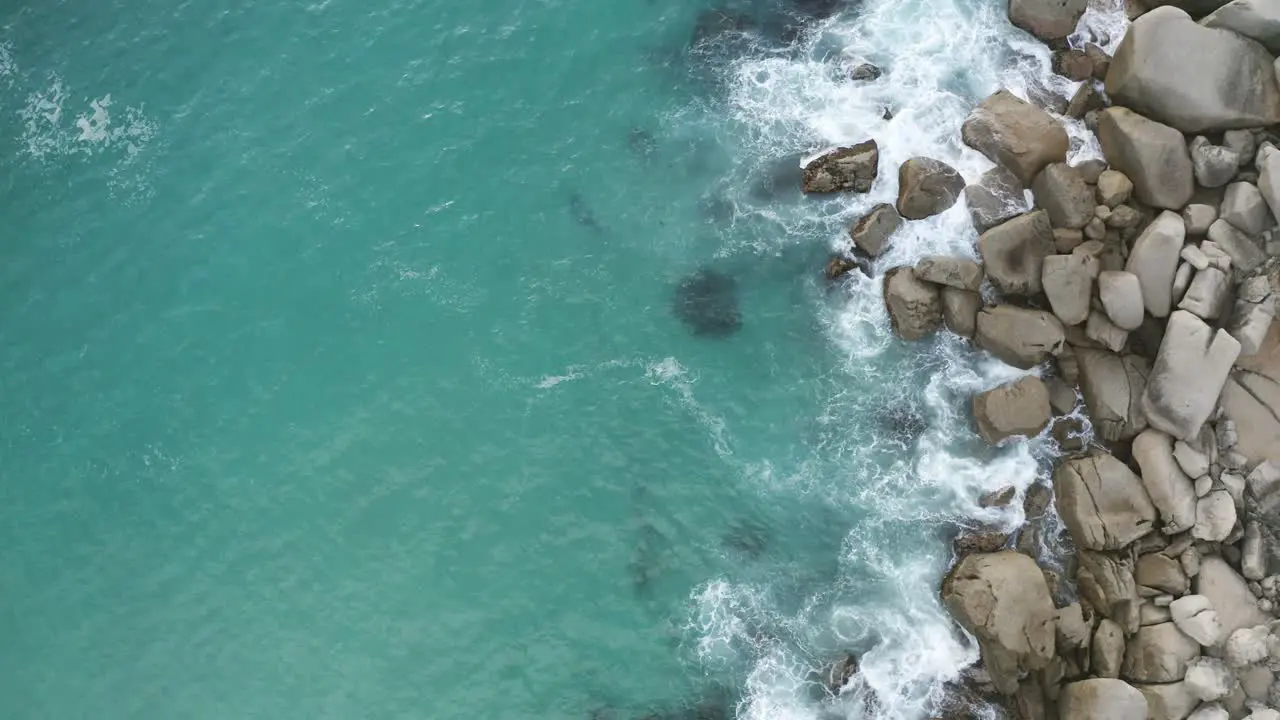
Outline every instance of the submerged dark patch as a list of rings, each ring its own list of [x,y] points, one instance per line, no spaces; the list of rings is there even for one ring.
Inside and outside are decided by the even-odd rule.
[[[655,141],[651,133],[646,129],[639,127],[635,127],[630,130],[628,134],[628,148],[635,155],[643,157],[650,155],[653,151],[655,147]]]
[[[578,224],[598,232],[602,231],[603,228],[594,215],[581,193],[575,191],[571,193],[568,202],[568,208],[571,215]]]
[[[722,273],[704,268],[683,280],[676,289],[673,305],[673,312],[695,336],[708,337],[726,337],[738,331],[741,325],[736,284],[733,278]]]
[[[928,422],[922,413],[910,403],[904,402],[894,402],[881,408],[878,413],[879,424],[884,428],[893,439],[906,444],[914,443],[916,439],[928,429]]]
[[[767,527],[757,521],[746,519],[735,522],[723,535],[721,540],[725,547],[751,558],[757,558],[763,555],[767,550],[770,539],[770,533]]]

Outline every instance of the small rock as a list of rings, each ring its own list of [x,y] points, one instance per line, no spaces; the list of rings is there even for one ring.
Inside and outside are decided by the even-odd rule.
[[[1223,490],[1211,492],[1197,501],[1197,520],[1192,532],[1193,537],[1210,542],[1221,542],[1229,536],[1236,522],[1236,508],[1230,494]]]
[[[1183,568],[1184,572],[1189,578],[1193,578],[1199,573],[1200,565],[1200,557],[1199,553],[1193,546],[1183,551],[1179,556],[1179,561]]]
[[[875,206],[850,228],[849,235],[855,246],[873,257],[879,256],[887,248],[890,237],[901,227],[903,220],[893,205],[883,203]]]
[[[1100,158],[1093,158],[1082,161],[1075,166],[1087,183],[1094,185],[1097,183],[1100,176],[1107,168],[1106,161]]]
[[[977,317],[975,339],[976,344],[1008,364],[1024,369],[1030,369],[1054,354],[1061,352],[1065,341],[1065,334],[1060,321],[1050,313],[1004,305],[980,310]]]
[[[1210,265],[1210,259],[1201,249],[1194,245],[1185,245],[1180,252],[1180,257],[1192,266],[1197,271],[1207,269]]]
[[[1212,477],[1205,475],[1198,478],[1194,481],[1194,487],[1197,498],[1203,498],[1212,490],[1213,484]]]
[[[1063,453],[1076,453],[1084,451],[1087,446],[1084,424],[1078,417],[1060,417],[1054,421],[1051,433]]]
[[[1266,559],[1260,526],[1257,521],[1250,520],[1245,526],[1243,541],[1241,547],[1241,573],[1247,579],[1257,581],[1262,579],[1266,573]]]
[[[981,508],[1004,507],[1009,505],[1016,495],[1016,488],[1011,486],[995,491],[989,492],[980,497],[978,503]]]
[[[1100,273],[1097,259],[1079,254],[1065,255],[1050,255],[1043,260],[1042,286],[1054,312],[1065,325],[1076,325],[1085,321],[1089,315],[1089,307],[1094,278]]]
[[[1266,255],[1257,242],[1220,217],[1210,227],[1207,233],[1207,238],[1221,248],[1230,258],[1233,265],[1246,273],[1251,273],[1265,262]]]
[[[1016,295],[1034,295],[1041,291],[1043,259],[1052,253],[1054,248],[1054,237],[1047,213],[1043,211],[1036,211],[1012,219],[983,233],[979,240],[979,249],[987,276],[1001,293]]]
[[[869,192],[878,174],[878,147],[874,139],[849,147],[842,147],[820,156],[805,167],[803,177],[803,190],[809,193],[828,193],[840,191]]]
[[[1248,165],[1255,156],[1256,152],[1256,142],[1252,133],[1248,130],[1227,130],[1224,134],[1223,145],[1236,152],[1239,159],[1239,163],[1242,167]]]
[[[1215,332],[1193,314],[1180,310],[1172,313],[1154,365],[1148,378],[1143,399],[1143,409],[1150,424],[1178,439],[1193,440],[1198,436],[1201,428],[1212,412],[1232,366],[1239,354],[1239,343],[1222,330]]]
[[[1133,183],[1136,196],[1145,204],[1156,208],[1179,210],[1187,204],[1194,191],[1194,173],[1192,163],[1183,134],[1176,129],[1144,117],[1124,107],[1111,107],[1099,113],[1097,135],[1105,156],[1113,167],[1126,174]]]
[[[1101,173],[1097,182],[1097,198],[1102,205],[1113,209],[1127,201],[1131,195],[1134,187],[1129,178],[1121,172],[1109,169]]]
[[[1113,324],[1103,312],[1094,311],[1089,314],[1085,328],[1087,337],[1113,352],[1118,353],[1123,349],[1128,337],[1128,332]]]
[[[1090,57],[1093,67],[1093,74],[1094,78],[1100,81],[1105,80],[1106,74],[1110,64],[1111,58],[1102,48],[1093,43],[1086,43],[1085,48],[1086,54]]]
[[[1235,675],[1221,660],[1207,657],[1198,657],[1188,663],[1185,678],[1187,688],[1198,700],[1210,702],[1226,697],[1232,690],[1236,683]]]
[[[1107,221],[1108,227],[1119,230],[1128,230],[1136,227],[1141,223],[1142,219],[1141,213],[1129,205],[1120,205],[1113,208],[1112,214]]]
[[[1208,457],[1184,441],[1179,440],[1174,443],[1173,452],[1174,457],[1182,471],[1189,477],[1196,478],[1207,475],[1209,471],[1209,461]]]
[[[881,77],[882,71],[875,65],[868,63],[862,63],[853,67],[849,72],[849,78],[854,81],[873,81]]]
[[[1217,703],[1203,704],[1189,716],[1186,720],[1229,720],[1230,716],[1227,710]]]
[[[1185,237],[1185,226],[1179,215],[1166,211],[1159,216],[1144,230],[1135,243],[1124,268],[1139,278],[1145,309],[1153,316],[1159,318],[1168,317],[1172,304],[1172,287],[1179,257]]]
[[[964,190],[965,201],[973,224],[978,233],[982,233],[1026,212],[1029,208],[1026,201],[1023,183],[1010,171],[1002,167],[996,167],[984,173],[976,184],[967,186]]]
[[[1076,169],[1064,163],[1053,163],[1044,168],[1035,178],[1032,187],[1037,205],[1047,211],[1052,227],[1083,228],[1093,216],[1094,200],[1094,192]]]
[[[1226,273],[1215,267],[1208,267],[1197,272],[1178,305],[1179,309],[1191,312],[1205,320],[1217,320],[1225,311],[1230,291],[1230,279]]]
[[[1071,48],[1071,49],[1054,51],[1052,58],[1052,67],[1054,72],[1076,82],[1081,82],[1092,77],[1094,68],[1092,60],[1085,50]]]
[[[1099,677],[1108,678],[1119,678],[1125,647],[1124,634],[1122,628],[1115,622],[1107,618],[1102,618],[1095,632],[1091,649],[1091,654],[1093,670]]]
[[[1077,229],[1053,228],[1054,245],[1058,252],[1064,254],[1069,253],[1084,242],[1083,232]]]
[[[1171,300],[1175,307],[1181,303],[1192,281],[1194,270],[1189,264],[1184,262],[1180,264],[1175,274],[1173,284],[1171,295]]]
[[[1173,622],[1139,628],[1130,639],[1126,647],[1121,673],[1126,679],[1143,683],[1168,683],[1182,680],[1190,661],[1200,654],[1200,646],[1197,641],[1182,633]]]
[[[1204,236],[1213,222],[1218,218],[1218,212],[1213,206],[1194,203],[1188,205],[1183,209],[1182,214],[1188,236],[1197,237]]]
[[[1256,236],[1273,226],[1275,222],[1262,194],[1255,185],[1245,182],[1237,182],[1227,185],[1219,216],[1244,234]]]
[[[1160,553],[1151,553],[1139,557],[1136,567],[1135,578],[1139,584],[1169,593],[1168,601],[1160,603],[1160,598],[1155,599],[1158,606],[1168,606],[1174,596],[1186,594],[1189,589],[1189,582],[1177,560]]]
[[[1239,165],[1239,155],[1229,148],[1210,144],[1204,136],[1196,136],[1189,145],[1195,178],[1202,187],[1215,188],[1226,184],[1235,176]]]
[[[1228,665],[1233,668],[1241,668],[1261,662],[1269,657],[1267,642],[1269,631],[1265,624],[1252,627],[1238,629],[1231,633],[1225,644],[1224,651],[1224,657]]]
[[[1221,636],[1221,627],[1217,612],[1213,608],[1208,598],[1202,595],[1187,595],[1173,601],[1170,606],[1172,621],[1180,630],[1203,646],[1208,647],[1215,645]]]
[[[1106,271],[1100,273],[1097,280],[1100,299],[1108,318],[1120,329],[1128,331],[1137,329],[1142,323],[1144,311],[1140,282],[1137,276],[1129,272],[1121,271]]]

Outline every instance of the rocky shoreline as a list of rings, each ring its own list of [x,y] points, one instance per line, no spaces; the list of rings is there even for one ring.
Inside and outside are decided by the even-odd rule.
[[[1087,4],[1082,0],[1009,0],[1009,20],[1054,48],[1054,71],[1082,84],[1074,97],[1028,102],[1003,89],[982,101],[959,129],[964,142],[997,165],[972,186],[935,158],[912,158],[899,167],[897,203],[877,206],[850,228],[848,248],[826,266],[830,278],[871,265],[903,224],[943,212],[963,199],[978,233],[978,258],[929,257],[885,272],[883,293],[893,328],[904,340],[918,340],[946,328],[1014,367],[1042,371],[979,394],[972,401],[976,431],[988,443],[1050,431],[1062,450],[1049,487],[1035,485],[1023,498],[1029,522],[1012,536],[988,529],[968,530],[956,540],[956,561],[939,590],[946,608],[980,646],[981,662],[958,691],[946,717],[972,717],[967,703],[992,700],[1011,717],[1136,720],[1280,720],[1280,323],[1273,323],[1280,280],[1280,100],[1275,54],[1280,53],[1280,2],[1273,0],[1166,0],[1152,10],[1129,3],[1132,25],[1112,58],[1096,45],[1066,47]],[[878,149],[873,140],[822,155],[804,169],[805,192],[868,192],[877,175]],[[1106,158],[1069,165],[1064,116],[1084,119]],[[1061,575],[1038,561],[1052,503],[1071,547]],[[831,684],[838,694],[857,670],[845,663]],[[1013,488],[981,501],[990,506],[1014,501]],[[1086,431],[1077,406],[1090,418],[1092,437]]]

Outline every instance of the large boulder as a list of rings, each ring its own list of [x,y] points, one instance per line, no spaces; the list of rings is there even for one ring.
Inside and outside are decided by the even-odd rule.
[[[1097,135],[1108,162],[1132,181],[1136,197],[1145,204],[1164,209],[1179,210],[1190,200],[1194,190],[1193,166],[1184,137],[1178,130],[1142,116],[1126,108],[1113,106],[1099,113]]]
[[[1081,597],[1102,616],[1111,620],[1120,626],[1125,634],[1132,634],[1140,626],[1141,614],[1141,605],[1134,573],[1134,561],[1130,553],[1106,553],[1080,549],[1077,553],[1078,564],[1076,580]]]
[[[945,605],[960,624],[978,639],[984,664],[997,690],[1005,694],[1016,692],[1020,674],[1044,668],[1055,655],[1055,608],[1044,576],[1032,558],[1016,552],[1005,551],[997,553],[967,555],[944,578],[941,595]]]
[[[1104,617],[1099,622],[1093,638],[1091,649],[1092,671],[1100,677],[1109,678],[1118,678],[1123,660],[1124,648],[1124,630],[1118,623],[1113,620]]]
[[[977,315],[982,306],[982,299],[979,293],[973,291],[961,290],[953,287],[943,286],[941,292],[943,319],[945,327],[961,337],[972,338],[976,330],[976,323]]]
[[[1086,406],[1096,432],[1105,440],[1114,442],[1131,438],[1146,428],[1147,423],[1140,405],[1150,368],[1145,359],[1135,355],[1120,355],[1095,348],[1077,348],[1076,354],[1079,370],[1079,382]]]
[[[1236,151],[1228,147],[1211,144],[1205,136],[1197,136],[1189,144],[1189,151],[1192,159],[1194,175],[1198,184],[1206,188],[1216,188],[1227,184],[1237,173],[1239,165],[1239,156]]]
[[[1199,318],[1188,312],[1179,309],[1171,315],[1143,396],[1143,409],[1151,426],[1184,441],[1193,442],[1199,435],[1201,428],[1213,410],[1232,366],[1239,354],[1241,344],[1223,330],[1214,331]]]
[[[1216,612],[1219,629],[1218,642],[1223,641],[1237,630],[1268,623],[1272,619],[1258,607],[1256,598],[1249,589],[1246,581],[1222,557],[1210,556],[1202,559],[1199,572],[1194,579],[1194,592],[1206,598],[1211,608]]]
[[[1161,318],[1168,316],[1172,306],[1173,285],[1185,236],[1185,226],[1180,214],[1165,210],[1139,236],[1130,253],[1125,269],[1138,277],[1145,309],[1154,317]]]
[[[1143,483],[1163,522],[1162,531],[1166,534],[1172,535],[1191,529],[1197,522],[1197,499],[1192,478],[1186,476],[1174,457],[1173,438],[1157,430],[1149,429],[1135,437],[1132,447],[1133,456],[1140,468]]]
[[[1077,169],[1064,163],[1052,163],[1043,169],[1035,178],[1031,186],[1037,205],[1047,211],[1052,226],[1059,228],[1082,229],[1094,217],[1095,193]]]
[[[1176,682],[1183,679],[1189,662],[1200,655],[1200,644],[1177,629],[1175,623],[1167,622],[1140,628],[1128,642],[1120,676],[1130,680],[1143,683],[1161,683]]]
[[[1157,512],[1140,478],[1121,462],[1109,454],[1097,451],[1085,456],[1067,459],[1054,472],[1053,481],[1059,511],[1077,547],[1093,550],[1117,550],[1150,533],[1154,528]]]
[[[1053,230],[1047,215],[1044,211],[1036,211],[1015,218],[988,230],[980,236],[978,246],[988,277],[1000,292],[1013,295],[1034,295],[1042,290],[1043,259],[1055,251]]]
[[[1035,437],[1048,425],[1051,414],[1048,389],[1038,377],[1028,376],[973,396],[973,411],[979,434],[987,443],[996,444],[1009,437],[1020,436]]]
[[[975,338],[976,344],[1008,364],[1024,369],[1029,369],[1061,351],[1065,341],[1064,329],[1060,321],[1050,313],[1005,305],[981,309],[977,316]]]
[[[1042,286],[1054,312],[1065,325],[1077,325],[1088,319],[1094,278],[1099,274],[1099,263],[1096,258],[1084,253],[1075,253],[1068,255],[1050,255],[1044,259],[1042,269]]]
[[[985,172],[975,184],[967,186],[964,190],[964,196],[974,228],[980,233],[1026,212],[1030,209],[1025,197],[1024,185],[1011,171],[1003,167],[998,166]]]
[[[903,221],[893,204],[882,203],[875,206],[850,228],[849,235],[855,246],[873,257],[879,256],[887,248],[890,237],[901,227]]]
[[[1139,277],[1127,271],[1102,271],[1097,278],[1100,300],[1109,319],[1120,329],[1128,331],[1136,330],[1143,323],[1144,305]]]
[[[809,193],[828,193],[840,191],[869,192],[878,174],[878,147],[875,140],[869,140],[850,147],[841,147],[820,156],[805,166],[803,173],[803,190]]]
[[[983,278],[983,267],[971,259],[936,255],[930,255],[920,259],[915,266],[915,275],[925,281],[969,291],[978,291]]]
[[[892,326],[899,336],[907,340],[918,340],[934,332],[942,325],[942,309],[940,293],[936,285],[919,280],[910,267],[891,269],[885,276],[884,298]]]
[[[1229,30],[1260,43],[1273,55],[1280,54],[1280,5],[1272,0],[1232,0],[1200,20],[1200,24],[1205,27]]]
[[[1121,680],[1109,678],[1091,678],[1070,683],[1063,687],[1059,699],[1059,720],[1148,720],[1148,701],[1141,691]]]
[[[1131,24],[1113,58],[1106,77],[1106,91],[1113,101],[1187,133],[1258,127],[1280,122],[1280,90],[1277,86],[1272,57],[1262,46],[1229,30],[1200,26],[1186,12],[1168,6],[1147,12]]]
[[[1045,166],[1055,162],[1065,162],[1070,143],[1063,125],[1046,112],[1005,90],[1000,90],[982,101],[970,114],[962,126],[962,139],[965,144],[977,150],[994,162],[1011,170],[1023,185],[1028,185]]]
[[[950,208],[959,197],[965,186],[964,179],[955,169],[943,162],[928,157],[912,157],[902,164],[899,170],[899,188],[897,202],[897,210],[903,218],[911,220],[922,219],[942,212]]]

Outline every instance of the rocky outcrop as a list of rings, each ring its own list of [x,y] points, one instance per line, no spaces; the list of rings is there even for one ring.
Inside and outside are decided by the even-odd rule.
[[[1102,718],[1109,720],[1148,720],[1148,705],[1146,697],[1138,690],[1122,680],[1107,678],[1092,678],[1069,683],[1063,687],[1059,701],[1059,720],[1098,720]]]
[[[1271,0],[1232,0],[1200,20],[1200,24],[1205,27],[1229,30],[1260,43],[1273,55],[1280,54],[1280,6]]]
[[[873,139],[850,147],[841,147],[820,156],[805,166],[803,173],[803,190],[808,193],[828,193],[842,191],[850,191],[864,193],[869,192],[878,174],[878,146]]]
[[[1230,370],[1239,353],[1240,344],[1222,329],[1215,332],[1200,319],[1186,311],[1178,310],[1171,315],[1152,372],[1148,377],[1143,402],[1143,410],[1151,426],[1179,439],[1193,441],[1212,411]]]
[[[1010,170],[1023,185],[1028,185],[1045,166],[1055,162],[1065,162],[1069,144],[1066,132],[1062,125],[1049,114],[1005,90],[1000,90],[982,101],[970,114],[961,129],[963,142],[978,151],[997,164]]]
[[[849,235],[854,245],[872,257],[877,257],[887,249],[890,237],[902,226],[902,219],[893,205],[883,203],[875,206],[850,228]]]
[[[1135,437],[1132,448],[1133,456],[1141,469],[1142,481],[1162,520],[1161,530],[1166,534],[1172,535],[1191,529],[1197,522],[1197,499],[1192,479],[1186,476],[1174,458],[1172,437],[1157,430],[1148,429]]]
[[[1061,352],[1065,339],[1064,331],[1060,321],[1050,313],[1004,305],[981,309],[977,315],[975,341],[978,346],[988,351],[1001,360],[1015,367],[1028,369],[1044,361],[1051,355]]]
[[[983,277],[983,268],[977,262],[963,258],[935,255],[929,255],[919,260],[915,267],[915,275],[922,280],[963,290],[979,291]]]
[[[1079,381],[1083,397],[1096,432],[1104,439],[1113,442],[1132,438],[1148,426],[1141,407],[1141,399],[1144,393],[1149,366],[1143,358],[1133,355],[1121,355],[1103,350],[1081,347],[1075,352],[1079,368]]]
[[[911,220],[923,219],[947,210],[956,202],[965,186],[964,180],[954,168],[938,160],[924,157],[912,157],[902,164],[899,170],[899,188],[896,208],[903,218]]]
[[[973,403],[973,412],[979,434],[988,444],[996,444],[1007,438],[1018,436],[1035,437],[1048,426],[1051,414],[1048,389],[1039,378],[1028,376],[974,396]]]
[[[942,324],[942,307],[939,289],[932,284],[918,279],[912,269],[904,267],[891,270],[885,275],[884,296],[892,327],[899,336],[906,340],[917,340],[935,332]]]
[[[1094,190],[1087,184],[1078,170],[1064,163],[1052,163],[1043,169],[1035,178],[1031,186],[1038,206],[1047,211],[1052,227],[1081,229],[1094,218],[1095,198]]]
[[[1126,108],[1113,106],[1099,113],[1097,135],[1108,162],[1132,181],[1136,197],[1145,204],[1164,209],[1179,210],[1190,200],[1194,191],[1193,167],[1184,138],[1178,130],[1142,116]]]
[[[1001,292],[1013,295],[1032,295],[1042,290],[1043,259],[1054,252],[1054,236],[1047,214],[1043,211],[1037,211],[1017,217],[987,231],[981,235],[978,245],[987,276]]]
[[[1152,531],[1157,517],[1155,508],[1140,478],[1113,456],[1099,451],[1089,455],[1064,461],[1054,473],[1053,482],[1061,516],[1077,546],[1093,550],[1114,550],[1122,548]]]
[[[1172,306],[1173,283],[1185,237],[1185,227],[1181,217],[1174,212],[1166,211],[1159,216],[1144,230],[1135,243],[1124,269],[1138,278],[1145,310],[1154,317],[1161,318],[1168,316]]]
[[[944,603],[961,625],[978,639],[985,665],[997,690],[1005,694],[1016,691],[1020,674],[1044,668],[1053,656],[1055,648],[1055,610],[1043,574],[1030,557],[1009,550],[997,553],[969,555],[961,560],[944,579],[941,593]]]
[[[1270,56],[1263,47],[1231,31],[1200,26],[1183,11],[1170,7],[1160,7],[1141,16],[1131,25],[1113,57],[1106,79],[1106,91],[1113,101],[1184,132],[1191,133],[1263,126],[1280,122],[1280,94]]]

